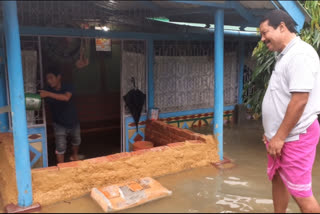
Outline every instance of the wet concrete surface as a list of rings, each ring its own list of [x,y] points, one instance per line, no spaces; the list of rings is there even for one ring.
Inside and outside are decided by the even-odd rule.
[[[174,192],[171,196],[136,207],[122,211],[126,213],[162,213],[175,212],[194,213],[198,212],[215,213],[235,212],[236,213],[264,213],[273,212],[271,184],[266,175],[266,167],[267,161],[265,149],[262,139],[263,130],[260,121],[251,121],[247,124],[224,128],[224,146],[225,156],[232,160],[235,166],[233,168],[220,170],[212,166],[194,169],[175,174],[165,176],[156,178],[162,185]],[[91,198],[88,194],[82,197],[71,201],[66,201],[42,208],[41,212],[68,213],[74,212],[81,213],[104,212]],[[320,201],[320,179],[316,179],[320,177],[320,159],[318,154],[313,171],[313,189],[315,197]],[[293,213],[300,212],[299,208],[291,198],[287,212]],[[194,129],[194,131],[207,134],[212,133],[212,127]]]

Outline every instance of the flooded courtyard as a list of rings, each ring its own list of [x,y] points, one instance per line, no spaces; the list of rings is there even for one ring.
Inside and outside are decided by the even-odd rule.
[[[267,160],[264,145],[261,139],[263,132],[260,121],[250,121],[249,123],[241,126],[226,127],[224,130],[224,155],[232,161],[234,165],[232,168],[218,169],[211,165],[206,167],[198,168],[178,173],[155,178],[158,181],[165,187],[173,192],[171,196],[161,199],[136,207],[121,211],[127,213],[166,213],[170,212],[181,213],[233,213],[260,213],[273,212],[271,185],[267,178],[266,171]],[[104,211],[91,199],[89,194],[71,201],[65,201],[42,208],[41,212],[48,213],[101,213]],[[316,197],[320,202],[320,181],[316,178],[320,176],[320,159],[318,154],[313,171],[313,190]],[[300,212],[299,208],[291,198],[287,212],[293,213]],[[207,134],[212,133],[212,129],[209,127],[205,128],[193,129],[197,132]]]
[[[249,123],[241,126],[226,127],[224,130],[224,146],[225,156],[232,160],[235,166],[232,168],[219,170],[212,166],[194,169],[179,173],[156,178],[162,185],[173,192],[172,196],[155,201],[133,208],[125,210],[122,212],[131,213],[166,213],[171,212],[198,213],[224,213],[228,212],[259,213],[273,212],[271,185],[267,178],[266,171],[266,164],[267,162],[264,145],[261,139],[263,132],[260,121],[250,121]],[[70,201],[66,201],[42,208],[42,212],[95,212],[100,213],[104,211],[91,199],[89,195]],[[319,201],[320,199],[320,182],[317,178],[320,174],[320,159],[318,154],[313,172],[313,186],[314,194]],[[301,211],[291,198],[287,212],[295,213]],[[208,128],[194,129],[194,131],[207,134],[212,133],[211,128],[207,127]]]

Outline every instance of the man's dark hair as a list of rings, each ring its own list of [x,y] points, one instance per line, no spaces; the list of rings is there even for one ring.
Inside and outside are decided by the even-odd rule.
[[[267,13],[260,22],[260,24],[268,20],[269,22],[269,26],[271,26],[275,29],[279,26],[281,22],[284,22],[289,31],[293,33],[297,33],[296,27],[297,25],[291,17],[284,11],[279,9],[275,9]]]
[[[52,66],[48,68],[46,72],[46,75],[51,74],[55,75],[57,77],[59,75],[61,75],[60,69],[59,68],[55,66]]]

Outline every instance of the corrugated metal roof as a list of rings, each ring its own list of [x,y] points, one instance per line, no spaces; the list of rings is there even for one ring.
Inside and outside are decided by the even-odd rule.
[[[153,1],[155,5],[156,5],[162,8],[173,9],[190,9],[198,8],[202,7],[200,5],[184,3],[173,2],[163,1]],[[219,1],[219,3],[224,3],[224,1]]]
[[[187,1],[179,0],[180,1],[171,0],[169,1],[117,1],[117,9],[123,11],[130,9],[150,9],[150,15],[166,17],[172,21],[210,24],[214,24],[214,13],[217,8],[224,8],[225,14],[225,25],[248,26],[258,26],[257,20],[261,19],[266,12],[281,6],[277,1],[206,1]],[[110,5],[110,1],[102,1],[97,4],[106,8]],[[297,6],[303,9],[300,5]],[[231,5],[237,5],[234,7]]]
[[[224,21],[225,25],[229,25],[247,27],[257,27],[259,19],[269,10],[275,9],[275,5],[270,1],[200,1],[196,0],[192,1],[187,0],[183,1],[170,0],[168,1],[132,1],[134,0],[122,1],[108,0],[106,1],[17,1],[18,7],[19,23],[22,25],[47,26],[59,26],[63,25],[70,26],[80,26],[79,23],[91,23],[104,25],[107,24],[114,26],[122,26],[140,31],[157,31],[165,29],[180,31],[183,27],[175,27],[166,23],[160,23],[146,18],[159,17],[165,17],[171,21],[176,22],[184,22],[210,24],[214,24],[214,15],[217,8],[224,8]]]

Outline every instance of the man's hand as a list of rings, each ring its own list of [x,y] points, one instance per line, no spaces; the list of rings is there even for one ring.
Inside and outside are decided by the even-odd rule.
[[[38,90],[40,93],[40,97],[43,98],[50,97],[51,92],[44,90]]]
[[[288,105],[285,116],[277,132],[274,136],[270,141],[268,146],[267,149],[268,154],[274,158],[281,155],[281,151],[284,144],[284,142],[286,138],[297,123],[299,120],[303,112],[308,101],[309,96],[309,92],[292,92],[291,95],[291,99]]]
[[[281,151],[282,149],[284,144],[284,140],[282,140],[276,136],[274,136],[270,141],[268,147],[267,146],[267,151],[270,156],[274,158],[282,156],[281,155]]]
[[[40,94],[40,97],[43,98],[49,97],[56,100],[68,102],[70,99],[72,95],[72,93],[68,92],[67,92],[64,94],[59,94],[51,92],[44,90],[38,90]]]
[[[267,143],[267,139],[265,135],[263,133],[262,140],[264,143],[265,145]]]

